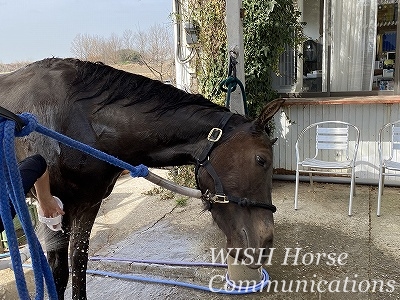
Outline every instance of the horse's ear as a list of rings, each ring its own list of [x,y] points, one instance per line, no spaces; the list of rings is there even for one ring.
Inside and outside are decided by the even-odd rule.
[[[278,98],[268,103],[263,109],[259,116],[257,117],[256,122],[263,127],[267,127],[268,122],[275,114],[279,109],[285,101],[284,99],[280,98]]]

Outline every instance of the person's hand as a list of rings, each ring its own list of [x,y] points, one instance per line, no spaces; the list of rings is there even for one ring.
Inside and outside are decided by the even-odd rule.
[[[44,217],[51,218],[57,217],[59,215],[63,215],[65,214],[51,194],[50,189],[49,174],[47,169],[42,176],[36,181],[34,185],[36,190],[37,196],[38,201]]]
[[[57,202],[53,197],[53,196],[49,194],[44,197],[41,197],[38,201],[44,217],[51,218],[57,217],[59,215],[64,215],[65,213],[59,206]]]

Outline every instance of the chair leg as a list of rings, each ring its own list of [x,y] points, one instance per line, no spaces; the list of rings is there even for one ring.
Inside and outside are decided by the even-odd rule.
[[[384,177],[383,172],[384,174],[384,169],[382,166],[379,171],[379,176],[378,193],[377,211],[377,216],[380,216],[381,200],[382,194],[383,196],[384,181]]]
[[[296,177],[295,192],[294,209],[297,210],[298,208],[298,197],[299,181],[299,171],[297,167],[296,172]]]
[[[312,172],[311,171],[309,174],[309,179],[312,192],[314,192],[313,176]]]
[[[352,211],[353,197],[355,193],[355,173],[354,168],[352,168],[351,175],[351,180],[350,193],[349,206],[348,215],[350,216],[352,215]]]
[[[385,178],[383,174],[385,173],[385,169],[386,168],[382,167],[382,188],[381,195],[383,195],[383,189],[385,182]]]

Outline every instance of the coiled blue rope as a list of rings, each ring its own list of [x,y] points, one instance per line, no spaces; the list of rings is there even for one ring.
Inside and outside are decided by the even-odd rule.
[[[237,63],[237,58],[238,54],[235,50],[231,50],[230,52],[229,61],[228,76],[225,80],[221,81],[219,85],[220,89],[227,93],[225,106],[230,109],[230,100],[231,92],[234,92],[236,89],[236,87],[238,84],[241,90],[244,109],[245,116],[246,115],[248,115],[248,112],[246,95],[243,83],[238,79],[236,75],[237,71],[236,66],[238,62]]]
[[[244,107],[244,111],[245,115],[248,115],[248,109],[247,104],[246,95],[243,83],[236,77],[232,76],[229,76],[229,77],[222,81],[221,81],[219,85],[221,90],[222,90],[227,93],[226,98],[225,106],[230,109],[230,103],[231,93],[235,91],[236,87],[238,84],[241,90],[243,103]]]
[[[44,299],[44,279],[47,286],[49,298],[54,299],[58,298],[51,270],[33,228],[25,198],[23,191],[22,183],[15,154],[15,148],[14,144],[15,138],[15,121],[6,120],[0,123],[0,139],[2,142],[2,152],[0,156],[1,169],[0,176],[1,196],[0,201],[0,213],[6,233],[18,293],[20,299],[30,299],[30,297],[23,271],[18,245],[17,237],[14,229],[10,205],[10,200],[16,211],[19,218],[27,240],[31,257],[36,288],[36,292],[35,299]]]
[[[10,200],[16,211],[19,218],[27,240],[31,257],[34,274],[36,289],[36,294],[35,299],[43,299],[44,295],[44,280],[46,283],[48,294],[50,299],[58,299],[57,294],[52,273],[40,243],[37,238],[34,231],[26,203],[17,161],[15,154],[15,137],[20,137],[28,135],[34,131],[41,133],[71,147],[79,150],[123,169],[129,170],[132,177],[144,177],[148,175],[148,167],[141,165],[135,167],[127,163],[101,151],[47,128],[37,122],[36,117],[29,113],[23,113],[18,116],[24,121],[25,125],[20,131],[16,132],[16,124],[14,121],[5,119],[0,116],[0,141],[2,141],[2,152],[0,156],[0,163],[1,167],[0,178],[1,195],[0,202],[0,215],[2,219],[6,233],[12,264],[14,271],[19,298],[24,300],[30,298],[22,267],[21,258],[18,247],[18,240],[14,229],[10,205]]]

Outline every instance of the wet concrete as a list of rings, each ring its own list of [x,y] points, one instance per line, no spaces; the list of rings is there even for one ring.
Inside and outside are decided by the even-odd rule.
[[[165,284],[151,283],[93,275],[87,275],[88,299],[222,299],[226,298],[257,299],[400,299],[400,197],[398,188],[385,188],[381,217],[376,216],[377,187],[357,185],[352,217],[347,216],[349,189],[348,185],[316,183],[313,192],[307,183],[301,183],[299,194],[299,211],[293,210],[294,182],[275,181],[273,185],[273,198],[278,210],[275,216],[275,248],[269,265],[265,266],[272,280],[262,293],[235,296],[218,294]],[[209,212],[204,212],[200,200],[190,199],[185,207],[176,206],[175,200],[160,200],[158,196],[144,196],[143,192],[151,189],[153,185],[142,179],[122,177],[110,197],[104,201],[96,221],[91,237],[90,256],[94,256],[182,262],[212,262],[211,248],[224,248],[225,237],[213,222]],[[227,269],[201,266],[171,266],[126,262],[90,261],[89,269],[123,274],[182,281],[207,286],[212,278],[224,277]],[[18,299],[11,291],[14,283],[6,283],[0,278],[0,300],[2,288],[7,289],[7,299]],[[212,287],[217,289],[223,286],[215,279]],[[67,299],[71,298],[70,286],[66,294]]]

